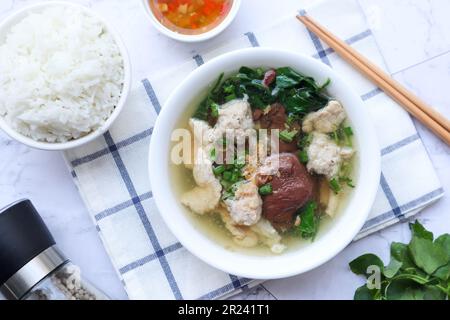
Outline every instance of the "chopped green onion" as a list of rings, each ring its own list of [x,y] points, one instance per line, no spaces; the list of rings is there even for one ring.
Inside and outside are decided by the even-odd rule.
[[[335,144],[339,144],[339,139],[340,141],[338,131],[335,131],[330,134],[332,139],[337,143]]]
[[[344,133],[345,133],[347,137],[349,137],[353,136],[353,131],[351,127],[345,127],[344,129]]]
[[[233,172],[231,176],[231,182],[235,183],[238,182],[240,177],[240,173],[238,172]]]
[[[348,177],[344,176],[340,176],[342,177],[339,177],[339,181],[341,184],[345,184],[349,187],[351,188],[355,188],[355,186],[352,179]]]
[[[218,118],[219,116],[219,105],[216,103],[212,103],[210,107],[211,109],[211,116],[215,118]]]
[[[230,181],[231,183],[232,179],[232,172],[230,171],[226,171],[224,172],[223,173],[223,179],[226,181]]]
[[[222,180],[220,180],[221,185],[222,185],[224,190],[227,190],[229,187],[230,189],[231,183],[227,181],[226,182],[223,178]]]
[[[273,189],[271,183],[267,183],[269,184],[266,184],[260,187],[259,190],[260,195],[264,196],[269,195],[273,193]]]
[[[211,161],[216,161],[217,157],[216,153],[216,149],[214,148],[212,148],[210,152],[210,157]]]
[[[262,68],[258,68],[255,70],[258,76],[259,78],[260,76],[260,78],[264,76],[265,73],[263,69]]]
[[[331,138],[335,141],[337,145],[351,147],[352,143],[351,139],[354,134],[352,128],[350,127],[346,127],[340,126],[337,130],[329,134],[330,138]]]
[[[235,160],[234,163],[235,167],[239,168],[237,169],[243,169],[241,168],[245,167],[246,163],[246,156],[244,155],[240,155],[242,156],[238,156]]]
[[[283,141],[289,143],[291,143],[294,139],[298,132],[297,130],[294,130],[290,132],[288,130],[284,130],[279,133],[279,138]]]
[[[289,115],[286,121],[286,123],[289,127],[290,126],[295,122],[299,120],[299,117],[296,115],[293,114]]]
[[[237,97],[235,94],[231,94],[225,97],[225,99],[226,102],[229,102],[238,98]]]
[[[331,83],[331,79],[329,78],[328,78],[325,83],[320,86],[319,89],[319,90],[323,90],[328,87]]]
[[[213,170],[213,171],[216,176],[222,174],[225,170],[225,166],[221,165],[216,167]]]
[[[299,141],[298,145],[300,148],[304,148],[308,147],[311,144],[313,136],[312,134],[305,134]]]
[[[337,178],[334,178],[330,180],[329,183],[330,188],[332,189],[335,194],[337,194],[341,191],[341,187],[339,182],[335,179]]]
[[[223,90],[225,92],[223,93],[231,94],[235,92],[234,85],[227,85],[229,86],[225,86]]]
[[[309,157],[307,151],[305,150],[303,150],[299,152],[298,155],[299,158],[302,163],[307,163],[309,161]]]

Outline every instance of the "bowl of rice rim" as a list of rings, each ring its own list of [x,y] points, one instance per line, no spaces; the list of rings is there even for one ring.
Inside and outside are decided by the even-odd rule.
[[[131,68],[128,53],[119,35],[101,18],[91,10],[81,5],[57,1],[50,1],[26,7],[4,19],[0,24],[0,128],[12,138],[28,146],[44,150],[65,150],[81,146],[103,135],[117,118],[124,107],[130,88],[131,78]]]

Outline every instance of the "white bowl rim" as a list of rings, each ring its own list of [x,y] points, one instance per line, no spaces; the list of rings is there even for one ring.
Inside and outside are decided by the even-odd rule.
[[[376,196],[381,174],[381,156],[374,127],[369,118],[361,99],[352,88],[331,68],[310,57],[284,50],[265,48],[247,48],[222,55],[206,63],[191,73],[172,93],[164,105],[155,125],[149,151],[149,174],[152,186],[159,186],[152,189],[154,200],[164,221],[174,235],[187,250],[208,264],[227,273],[253,279],[275,279],[293,276],[312,270],[333,258],[351,242],[364,225]],[[355,137],[361,162],[370,163],[370,170],[359,169],[357,186],[342,213],[336,218],[333,226],[314,242],[306,246],[278,256],[269,255],[264,257],[245,255],[222,248],[216,241],[208,238],[202,231],[198,231],[182,209],[171,185],[168,169],[168,157],[170,142],[167,134],[176,124],[173,113],[179,106],[179,96],[186,94],[188,90],[195,91],[189,83],[197,83],[200,78],[212,70],[218,75],[225,70],[214,70],[228,61],[237,60],[227,64],[234,64],[238,68],[247,58],[257,62],[260,57],[267,60],[292,60],[325,74],[333,80],[332,87],[337,86],[345,100],[352,101],[351,112],[356,112],[355,115],[347,113],[355,131]],[[311,251],[318,248],[323,251],[318,255]],[[358,115],[357,123],[350,117]],[[301,71],[290,63],[285,64]],[[205,83],[205,87],[214,81],[211,77],[210,83]],[[297,260],[305,257],[310,258],[305,260]],[[364,141],[358,140],[364,135]],[[345,106],[347,111],[350,111],[349,106]],[[356,216],[349,216],[353,212]],[[340,230],[341,226],[347,230]],[[360,179],[364,174],[364,180]]]
[[[163,34],[173,39],[178,41],[191,43],[198,42],[202,42],[210,39],[218,35],[226,29],[232,22],[235,18],[238,12],[241,5],[242,0],[233,0],[232,8],[228,14],[222,22],[212,29],[204,33],[192,35],[178,33],[171,30],[159,22],[156,18],[150,7],[148,0],[142,0],[141,2],[144,9],[146,15],[152,23],[157,30]]]
[[[128,51],[119,33],[103,18],[91,9],[81,4],[61,1],[50,1],[42,3],[32,4],[13,12],[0,23],[0,33],[6,27],[10,28],[13,23],[28,12],[44,9],[53,6],[66,6],[79,8],[100,21],[112,35],[122,55],[124,66],[124,81],[121,96],[116,107],[110,116],[100,128],[80,138],[62,143],[53,143],[38,141],[23,135],[11,128],[4,118],[0,116],[0,128],[11,138],[28,146],[37,149],[51,151],[62,151],[72,149],[88,143],[94,140],[106,132],[117,118],[122,111],[128,97],[131,85],[131,65]]]

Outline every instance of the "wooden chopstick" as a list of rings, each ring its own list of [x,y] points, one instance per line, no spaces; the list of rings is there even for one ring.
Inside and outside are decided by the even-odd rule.
[[[409,112],[449,145],[450,145],[450,123],[446,118],[430,107],[424,102],[409,91],[383,71],[344,42],[306,15],[302,16],[296,16],[308,29],[314,33],[344,59],[379,86],[383,91],[403,106]]]

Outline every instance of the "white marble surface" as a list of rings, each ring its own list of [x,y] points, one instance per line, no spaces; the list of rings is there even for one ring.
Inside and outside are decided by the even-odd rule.
[[[61,154],[32,150],[11,140],[0,132],[0,207],[19,198],[31,198],[40,211],[60,246],[74,262],[80,265],[86,276],[113,298],[123,299],[127,297],[85,209],[65,165]],[[389,69],[394,76],[441,112],[450,118],[450,101],[448,97],[448,85],[450,81],[450,21],[447,16],[450,11],[450,2],[446,0],[360,0],[361,5],[374,32]],[[409,241],[408,224],[399,224],[352,244],[330,262],[315,270],[293,278],[267,282],[255,290],[240,295],[235,299],[351,299],[355,288],[363,282],[348,270],[348,261],[368,251],[377,253],[384,258],[388,257],[388,244],[392,241]],[[199,45],[177,43],[157,33],[145,18],[139,0],[75,0],[89,6],[115,24],[124,39],[133,62],[133,78],[138,79],[183,60]],[[273,19],[293,13],[301,6],[318,0],[244,0],[241,10],[232,26],[212,42],[221,42],[234,35],[262,27]],[[450,190],[450,149],[419,124],[418,129],[446,191]],[[440,202],[422,212],[418,217],[429,228],[438,234],[450,231],[450,197],[446,196]],[[15,10],[40,0],[0,0],[0,19]],[[172,50],[170,60],[163,53]]]

